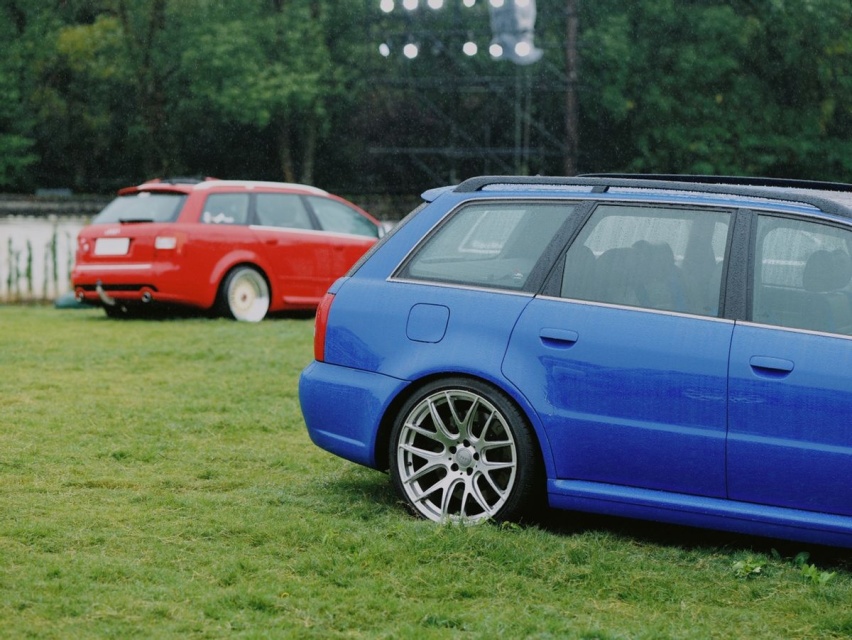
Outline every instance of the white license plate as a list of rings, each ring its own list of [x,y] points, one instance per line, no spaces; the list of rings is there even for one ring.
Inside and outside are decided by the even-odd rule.
[[[130,241],[129,238],[98,238],[95,244],[94,255],[101,256],[112,256],[127,255]]]

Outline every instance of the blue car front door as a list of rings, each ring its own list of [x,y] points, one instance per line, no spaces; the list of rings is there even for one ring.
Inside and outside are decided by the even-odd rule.
[[[752,282],[752,323],[738,323],[734,331],[730,368],[728,470],[729,498],[754,503],[852,516],[852,303],[852,258],[852,232],[846,227],[765,214],[758,219]]]
[[[730,378],[730,430],[728,453],[729,497],[739,501],[847,515],[852,515],[852,345],[852,339],[738,324],[735,330],[731,353]]]

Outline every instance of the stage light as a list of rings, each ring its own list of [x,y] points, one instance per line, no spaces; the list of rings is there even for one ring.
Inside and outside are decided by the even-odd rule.
[[[532,48],[528,42],[522,41],[515,44],[514,51],[517,56],[522,58],[527,56],[531,54]]]
[[[407,43],[403,48],[403,53],[407,58],[412,59],[416,58],[419,52],[419,49],[417,45],[413,43]]]

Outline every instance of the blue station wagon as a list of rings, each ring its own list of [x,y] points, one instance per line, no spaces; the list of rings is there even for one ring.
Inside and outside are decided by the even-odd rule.
[[[328,290],[316,315],[315,360],[301,373],[300,400],[309,435],[317,445],[345,459],[390,473],[393,485],[414,514],[436,521],[519,520],[541,505],[848,547],[852,544],[852,185],[750,178],[602,175],[571,178],[482,177],[424,193],[424,202]]]

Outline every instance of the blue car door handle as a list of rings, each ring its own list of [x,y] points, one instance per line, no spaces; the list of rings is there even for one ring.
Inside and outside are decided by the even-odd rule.
[[[794,362],[789,360],[774,357],[764,356],[752,356],[749,361],[750,365],[755,372],[772,375],[786,375],[793,371],[794,367]]]
[[[558,348],[565,348],[573,346],[577,342],[579,335],[576,331],[563,329],[551,328],[544,328],[540,330],[540,337],[543,345]]]

